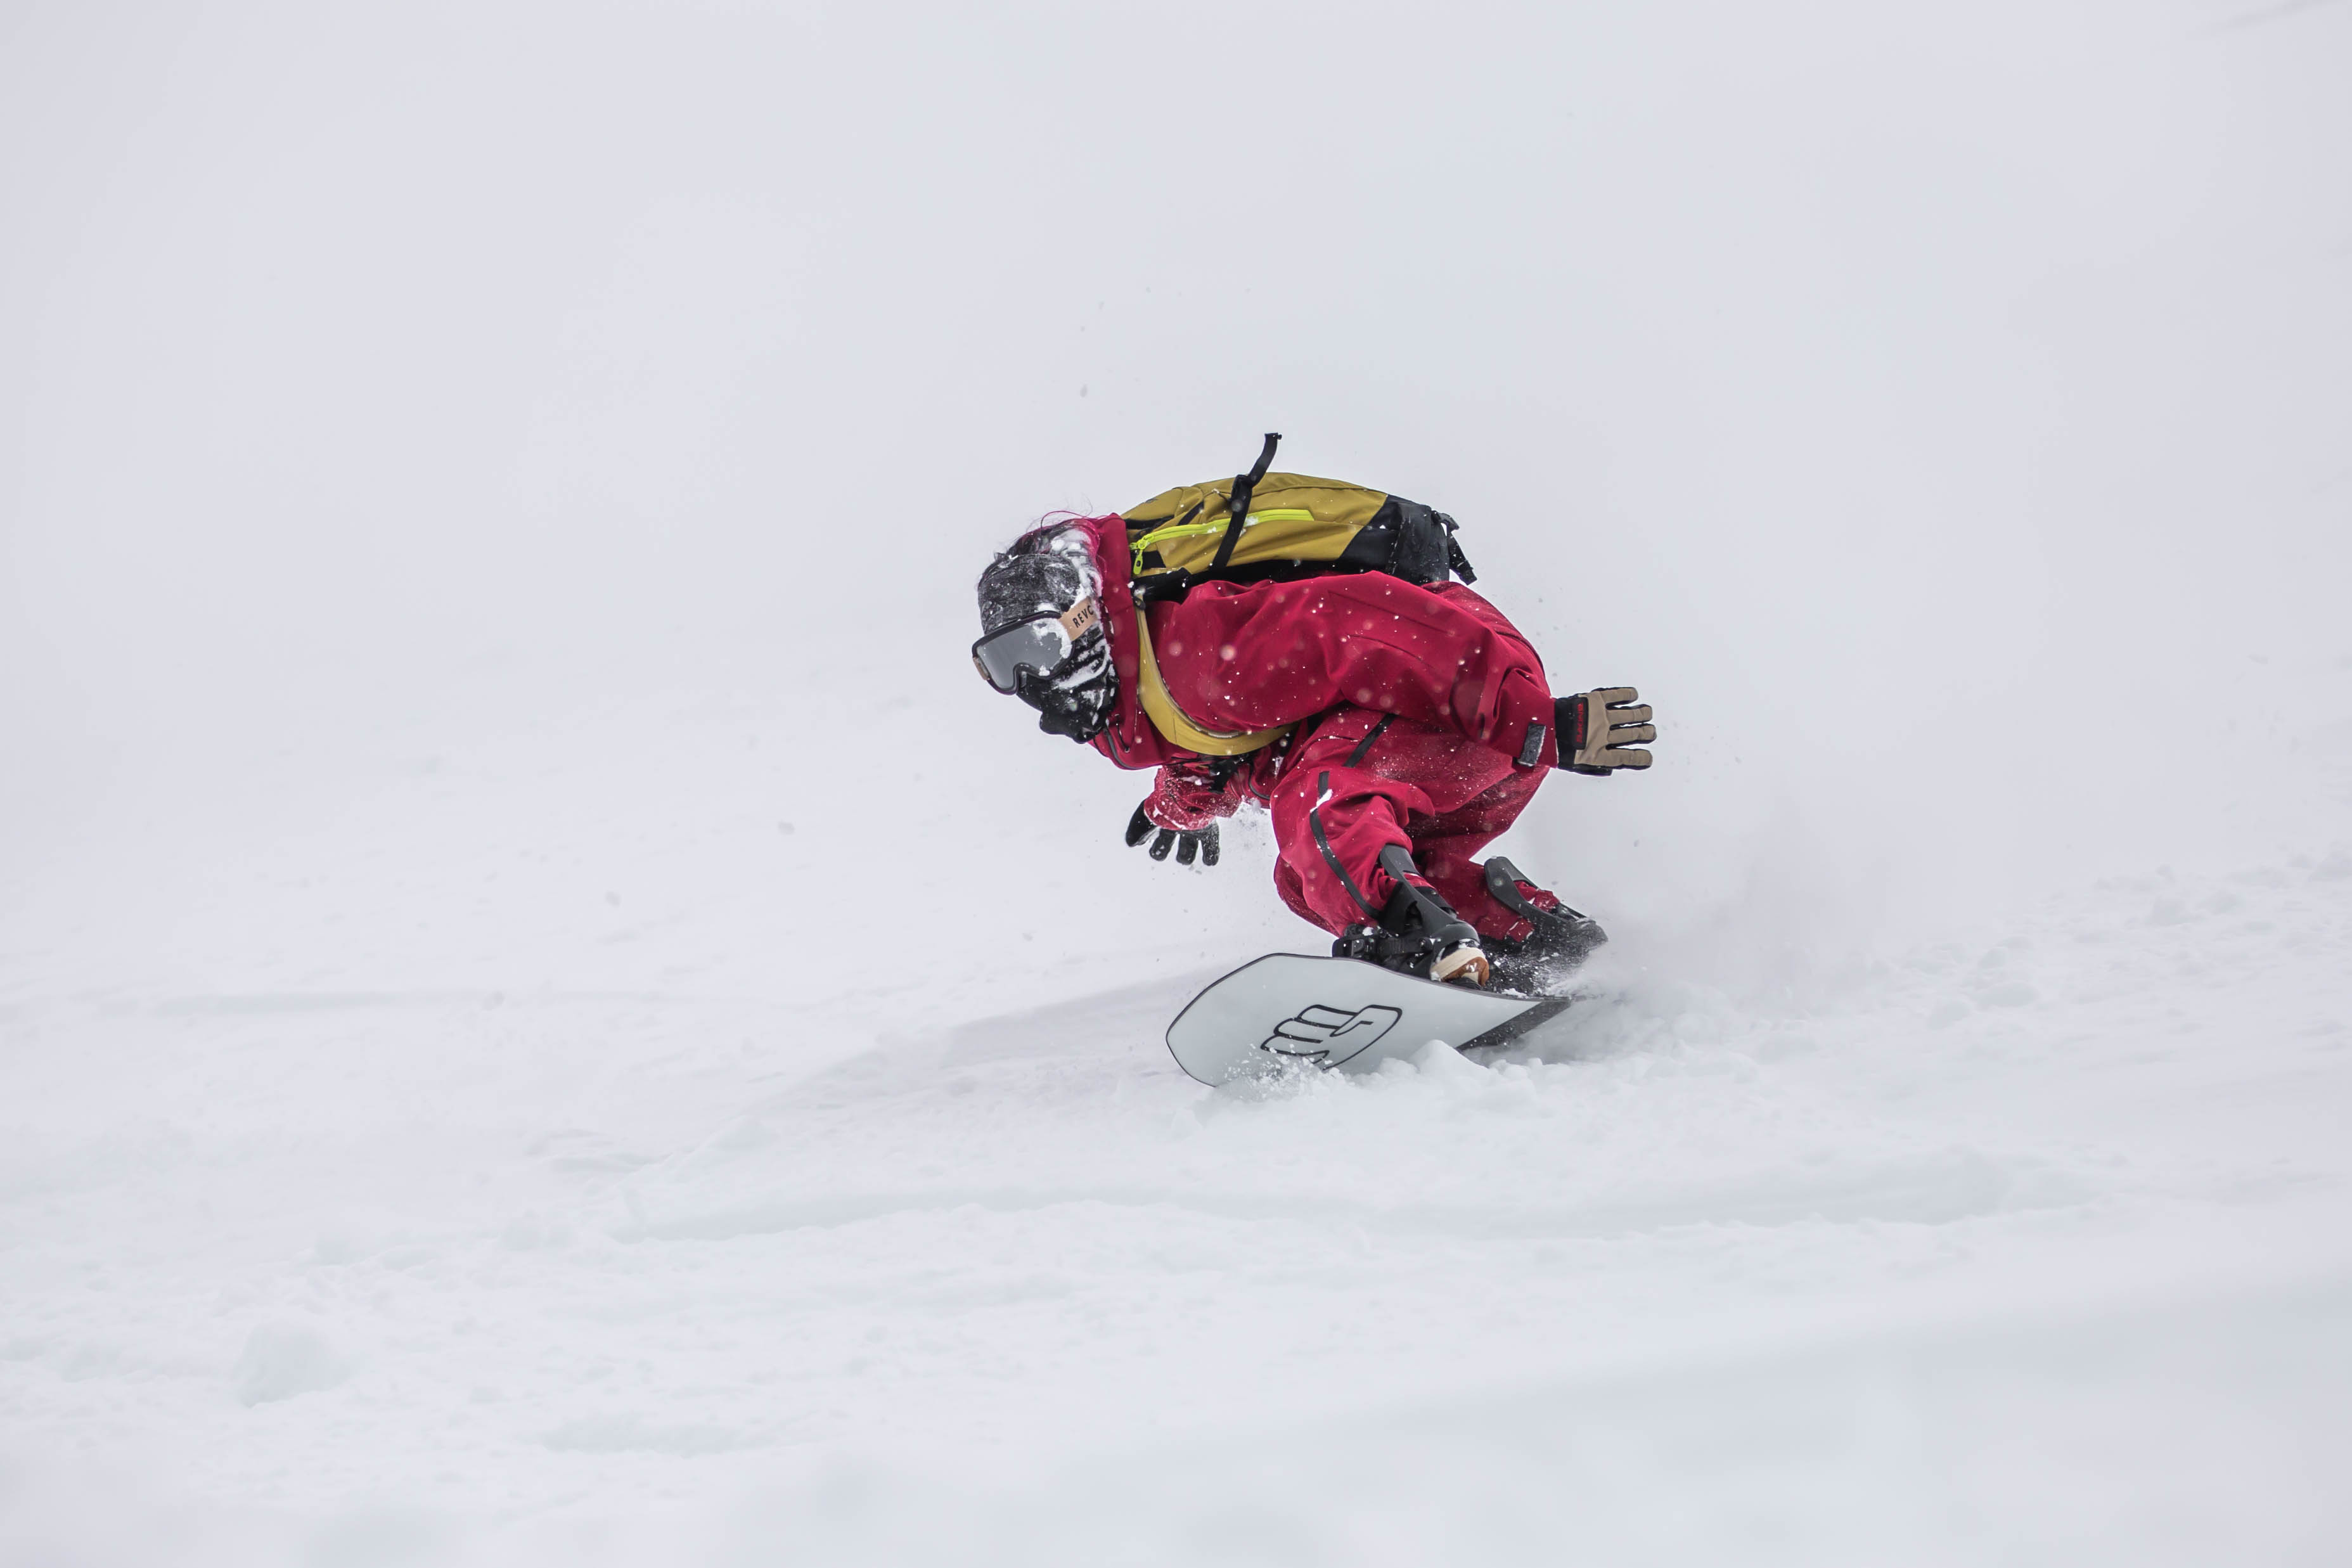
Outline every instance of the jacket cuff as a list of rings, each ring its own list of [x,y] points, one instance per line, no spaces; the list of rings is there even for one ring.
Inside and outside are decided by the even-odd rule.
[[[1548,689],[1521,671],[1513,671],[1504,679],[1497,693],[1496,718],[1489,745],[1509,757],[1516,768],[1538,770],[1559,766],[1560,753],[1552,699]]]
[[[1237,804],[1230,789],[1221,790],[1181,777],[1172,767],[1162,766],[1153,790],[1145,804],[1146,816],[1159,827],[1181,832],[1198,831],[1234,813]]]

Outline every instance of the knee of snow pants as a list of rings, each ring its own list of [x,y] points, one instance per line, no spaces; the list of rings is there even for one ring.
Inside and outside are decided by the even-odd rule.
[[[1291,910],[1328,931],[1378,919],[1396,886],[1377,858],[1391,843],[1407,847],[1432,885],[1482,931],[1501,935],[1517,920],[1486,895],[1481,872],[1470,856],[1507,827],[1533,794],[1547,769],[1517,770],[1496,752],[1452,732],[1361,709],[1344,709],[1317,729],[1288,761],[1270,803],[1280,858],[1276,871],[1276,889]]]

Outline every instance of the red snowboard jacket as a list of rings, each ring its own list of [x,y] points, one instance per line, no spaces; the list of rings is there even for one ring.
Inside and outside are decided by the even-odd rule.
[[[1299,725],[1347,705],[1374,710],[1457,734],[1518,763],[1533,723],[1544,726],[1533,769],[1558,764],[1552,700],[1538,656],[1501,613],[1468,587],[1452,583],[1420,587],[1383,574],[1362,573],[1249,585],[1197,584],[1181,603],[1153,605],[1148,611],[1151,645],[1170,698],[1197,727],[1227,733]],[[1139,651],[1124,519],[1116,514],[1083,520],[1101,584],[1101,607],[1119,681],[1113,722],[1091,744],[1121,768],[1162,768],[1151,811],[1165,826],[1195,826],[1232,813],[1244,799],[1268,800],[1287,747],[1277,743],[1251,755],[1221,787],[1210,780],[1209,759],[1168,740],[1141,707]]]

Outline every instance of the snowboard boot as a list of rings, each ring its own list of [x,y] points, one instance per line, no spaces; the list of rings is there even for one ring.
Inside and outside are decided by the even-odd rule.
[[[1534,884],[1507,858],[1494,857],[1485,863],[1484,875],[1488,893],[1507,910],[1533,924],[1533,931],[1517,940],[1496,937],[1481,938],[1491,963],[1493,984],[1497,988],[1527,994],[1542,994],[1555,988],[1609,938],[1594,920],[1561,903],[1556,896]]]
[[[1486,984],[1490,967],[1478,932],[1426,884],[1412,879],[1419,874],[1402,847],[1391,845],[1381,851],[1380,863],[1397,883],[1377,925],[1368,923],[1349,928],[1334,943],[1333,955],[1363,959],[1423,978],[1478,987]]]

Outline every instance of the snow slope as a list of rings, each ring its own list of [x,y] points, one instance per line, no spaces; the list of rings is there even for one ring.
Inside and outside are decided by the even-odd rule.
[[[2337,843],[2212,875],[2159,870],[2079,888],[1792,991],[1677,975],[1623,934],[1562,1034],[1491,1071],[1445,1058],[1371,1079],[1307,1079],[1259,1094],[1202,1089],[1173,1068],[1158,1034],[1188,991],[1283,928],[1205,932],[1197,950],[1138,944],[1132,930],[1044,928],[1009,960],[801,990],[805,960],[740,956],[730,931],[802,937],[706,870],[816,837],[701,801],[692,830],[638,850],[620,904],[588,896],[569,983],[496,987],[393,929],[475,895],[565,907],[530,840],[477,852],[533,802],[572,803],[542,843],[585,842],[631,817],[642,789],[587,820],[610,736],[590,727],[400,781],[318,843],[286,837],[312,886],[272,889],[266,865],[188,893],[191,949],[244,955],[233,985],[11,986],[0,1218],[10,1562],[310,1562],[1559,1561],[2332,1562],[2348,1524],[2336,1476],[2352,1454],[2352,853]],[[1105,855],[1104,882],[1259,897],[1248,837],[1214,875]],[[664,729],[672,765],[751,753],[750,721],[698,717]],[[520,973],[521,950],[470,915],[456,924]],[[730,988],[685,970],[694,952],[738,953]]]

